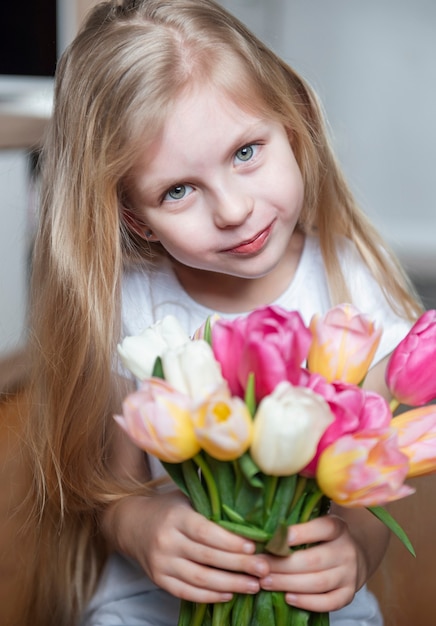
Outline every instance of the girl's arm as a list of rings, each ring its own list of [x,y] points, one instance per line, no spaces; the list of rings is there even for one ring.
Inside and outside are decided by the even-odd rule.
[[[255,543],[228,532],[194,511],[185,497],[177,488],[171,488],[158,491],[150,490],[149,494],[128,496],[107,507],[102,516],[102,531],[112,548],[137,560],[151,580],[173,595],[196,602],[207,603],[228,601],[232,596],[232,592],[255,593],[260,589],[259,578],[268,574],[268,565],[264,558],[255,554]],[[115,425],[111,470],[121,480],[127,477],[134,478],[144,484],[150,480],[145,454],[136,447],[119,427]]]

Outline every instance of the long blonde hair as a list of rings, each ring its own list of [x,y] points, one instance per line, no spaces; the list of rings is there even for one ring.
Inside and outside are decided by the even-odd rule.
[[[54,112],[43,153],[41,212],[34,253],[31,298],[30,337],[33,347],[33,413],[29,422],[28,443],[33,480],[31,499],[34,503],[39,543],[29,575],[32,589],[30,625],[73,625],[94,588],[105,551],[98,530],[98,511],[121,492],[107,466],[112,429],[110,416],[120,399],[113,370],[115,347],[120,335],[120,285],[124,263],[146,262],[151,249],[124,224],[123,205],[128,205],[129,176],[139,156],[157,135],[174,100],[192,81],[211,80],[217,82],[242,105],[284,123],[305,181],[305,201],[299,227],[306,232],[318,231],[334,301],[342,301],[347,291],[336,257],[336,237],[342,235],[351,238],[395,308],[406,317],[413,318],[420,310],[397,263],[355,203],[333,155],[317,99],[306,82],[213,0],[110,0],[97,5],[58,64]]]

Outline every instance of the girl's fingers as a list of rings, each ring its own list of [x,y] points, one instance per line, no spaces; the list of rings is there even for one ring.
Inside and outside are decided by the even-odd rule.
[[[155,582],[177,597],[185,598],[197,602],[221,602],[230,600],[233,593],[250,594],[257,593],[260,589],[259,579],[236,573],[228,572],[187,561],[181,560],[172,566],[171,572],[163,572],[155,578]]]
[[[184,525],[182,530],[187,537],[197,543],[217,548],[228,552],[250,554],[254,554],[256,547],[254,542],[236,534],[228,531],[217,524],[206,519],[198,513],[192,512],[192,517],[187,525]]]
[[[326,593],[317,595],[307,594],[286,593],[285,598],[286,602],[291,605],[296,607],[303,608],[308,611],[312,611],[320,613],[325,612],[330,612],[338,610],[351,602],[354,596],[354,591],[347,588],[339,588]]]
[[[303,524],[297,524],[289,527],[288,534],[288,541],[290,546],[296,546],[315,543],[332,541],[338,538],[347,528],[346,523],[341,519],[333,515],[330,515],[315,519]]]

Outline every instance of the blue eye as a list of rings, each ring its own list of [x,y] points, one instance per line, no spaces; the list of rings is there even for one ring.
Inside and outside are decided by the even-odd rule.
[[[178,184],[180,185],[176,185],[168,190],[164,197],[164,201],[178,200],[182,199],[192,191],[192,187],[189,185]]]
[[[237,150],[235,154],[236,158],[243,162],[247,162],[253,158],[255,151],[253,143],[252,145],[248,145],[244,146],[238,150]]]

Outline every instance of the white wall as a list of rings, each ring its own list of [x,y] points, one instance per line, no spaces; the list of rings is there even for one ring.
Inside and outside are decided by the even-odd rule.
[[[8,352],[22,344],[24,337],[27,282],[27,221],[28,194],[27,181],[27,164],[26,155],[21,151],[0,151],[0,353]]]
[[[435,183],[436,153],[436,2],[432,0],[251,0],[223,0],[222,4],[232,9],[292,65],[304,75],[320,94],[332,131],[337,152],[360,203],[401,257],[409,269],[436,277],[436,187]]]

